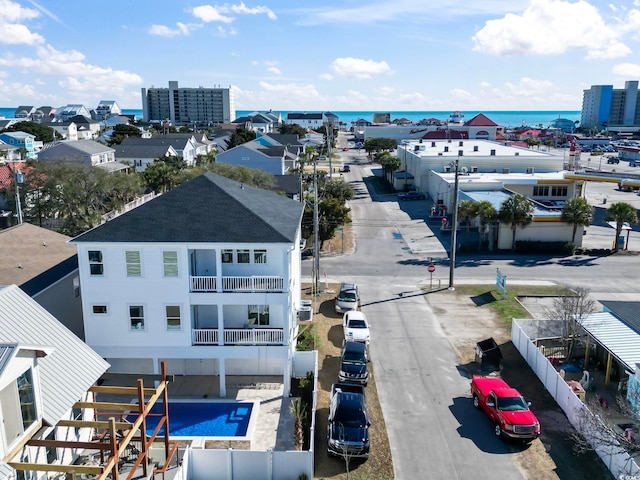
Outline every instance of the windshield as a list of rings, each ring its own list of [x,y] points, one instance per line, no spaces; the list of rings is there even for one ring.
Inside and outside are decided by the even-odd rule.
[[[353,328],[367,328],[366,322],[364,320],[360,319],[353,319],[348,321],[348,327]]]
[[[498,398],[498,409],[505,411],[523,411],[528,410],[528,407],[524,401],[521,397],[509,397],[505,398]]]
[[[343,360],[344,362],[353,363],[365,363],[365,360],[361,353],[355,352],[350,352],[346,351],[344,355]]]
[[[339,293],[338,298],[339,301],[354,302],[356,301],[356,296],[355,292],[351,291],[343,291]]]

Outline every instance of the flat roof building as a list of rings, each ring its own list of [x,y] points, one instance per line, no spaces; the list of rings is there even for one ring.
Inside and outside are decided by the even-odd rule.
[[[588,129],[602,127],[616,131],[636,131],[640,125],[640,112],[638,102],[638,89],[639,81],[626,81],[623,89],[616,89],[611,85],[594,85],[583,91],[583,102],[581,114],[581,127]]]
[[[170,81],[168,88],[141,88],[144,121],[150,122],[163,122],[168,121],[173,125],[195,125],[205,127],[223,124],[229,124],[236,118],[234,98],[232,88],[223,88],[219,87],[211,88],[200,87],[196,88],[180,88],[177,81]]]

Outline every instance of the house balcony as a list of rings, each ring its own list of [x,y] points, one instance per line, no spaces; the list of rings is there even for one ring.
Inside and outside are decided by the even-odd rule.
[[[194,293],[201,292],[205,292],[209,293],[214,292],[220,293],[235,292],[249,293],[258,292],[269,292],[280,293],[284,292],[284,278],[279,276],[222,276],[220,282],[216,276],[190,276],[190,292]]]
[[[284,334],[283,329],[257,328],[244,328],[240,329],[234,328],[228,328],[223,330],[223,340],[222,345],[284,345]],[[192,345],[196,346],[209,345],[219,346],[219,331],[215,328],[207,328],[203,329],[192,329]]]

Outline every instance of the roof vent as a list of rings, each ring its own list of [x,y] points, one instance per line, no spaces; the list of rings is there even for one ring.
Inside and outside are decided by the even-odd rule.
[[[464,151],[462,150],[458,150],[458,156],[463,156]]]
[[[431,147],[435,147],[436,146],[436,142],[434,141],[431,142]]]
[[[478,145],[474,145],[473,147],[473,151],[476,152],[480,151],[479,150],[479,149]]]
[[[442,156],[443,154],[443,152],[438,152],[438,156]]]
[[[534,167],[527,167],[526,172],[528,174],[533,174],[534,172]]]
[[[414,147],[414,151],[419,151],[420,147],[419,145],[415,145]]]
[[[463,146],[464,142],[463,144],[463,141],[459,141],[459,146]]]
[[[471,173],[478,173],[478,167],[476,166],[472,166],[471,169]]]
[[[444,172],[447,173],[451,173],[451,166],[444,166]]]
[[[503,168],[502,171],[503,174],[508,174],[510,173],[510,169],[508,168]]]
[[[519,156],[519,152],[515,152],[515,156]]]
[[[491,149],[490,152],[490,156],[494,156],[496,155],[496,151],[495,149]]]
[[[449,152],[449,147],[447,146],[444,147],[444,152]]]

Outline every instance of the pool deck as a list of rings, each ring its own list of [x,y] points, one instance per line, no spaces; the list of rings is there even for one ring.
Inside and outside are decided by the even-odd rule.
[[[253,401],[259,402],[259,410],[251,440],[252,450],[294,450],[293,435],[294,420],[289,410],[290,397],[283,397],[284,388],[280,377],[274,376],[226,376],[226,383],[227,396],[223,398],[219,396],[219,376],[176,376],[174,381],[169,384],[169,399],[211,399]]]

